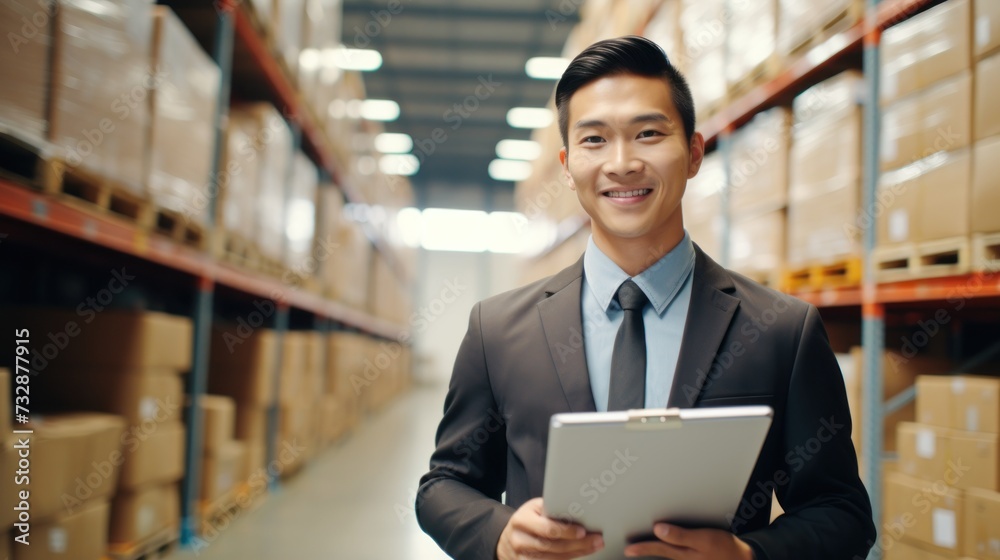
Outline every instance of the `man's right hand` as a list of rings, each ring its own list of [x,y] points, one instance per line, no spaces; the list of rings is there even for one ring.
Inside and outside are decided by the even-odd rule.
[[[502,532],[497,547],[497,560],[518,560],[524,558],[536,558],[552,560],[568,560],[592,554],[602,549],[604,545],[601,535],[596,533],[588,534],[582,525],[557,521],[545,517],[543,513],[543,499],[534,497],[517,509]]]

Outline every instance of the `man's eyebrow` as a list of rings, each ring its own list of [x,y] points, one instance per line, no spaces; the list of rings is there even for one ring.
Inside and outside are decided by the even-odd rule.
[[[630,120],[630,124],[649,122],[660,122],[672,125],[673,121],[667,115],[660,113],[649,113],[636,116]]]
[[[673,120],[665,114],[659,113],[648,113],[635,116],[628,123],[633,124],[651,122],[658,122],[673,125]],[[597,128],[609,126],[604,121],[596,120],[583,120],[579,121],[574,124],[574,129],[595,127],[593,128]]]

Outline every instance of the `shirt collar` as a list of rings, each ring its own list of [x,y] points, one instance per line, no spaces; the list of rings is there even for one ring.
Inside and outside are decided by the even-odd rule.
[[[694,246],[686,230],[685,235],[678,245],[652,265],[632,279],[643,291],[658,315],[662,315],[668,304],[672,301],[693,271],[695,260]],[[617,310],[618,306],[613,298],[620,285],[630,277],[616,264],[598,248],[591,234],[584,257],[584,272],[589,288],[601,306],[607,313],[613,305]]]

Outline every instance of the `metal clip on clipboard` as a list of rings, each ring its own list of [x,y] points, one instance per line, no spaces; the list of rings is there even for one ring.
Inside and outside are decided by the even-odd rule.
[[[680,414],[680,408],[671,408],[667,409],[632,409],[627,411],[628,416],[628,420],[626,425],[627,429],[636,430],[652,430],[673,429],[680,428],[683,423]]]

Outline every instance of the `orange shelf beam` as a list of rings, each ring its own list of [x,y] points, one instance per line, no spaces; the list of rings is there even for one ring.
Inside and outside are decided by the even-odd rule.
[[[267,298],[332,319],[384,338],[398,339],[406,332],[405,328],[293,287],[279,280],[218,262],[206,254],[184,246],[164,237],[143,230],[121,218],[79,208],[74,203],[44,194],[0,178],[0,215],[166,267],[191,276],[201,283],[215,283],[247,294]]]
[[[992,273],[976,272],[971,274],[958,276],[919,280],[905,281],[879,285],[876,289],[875,298],[877,303],[903,303],[927,301],[956,301],[960,299],[987,298],[993,298],[1000,297],[1000,274]]]

